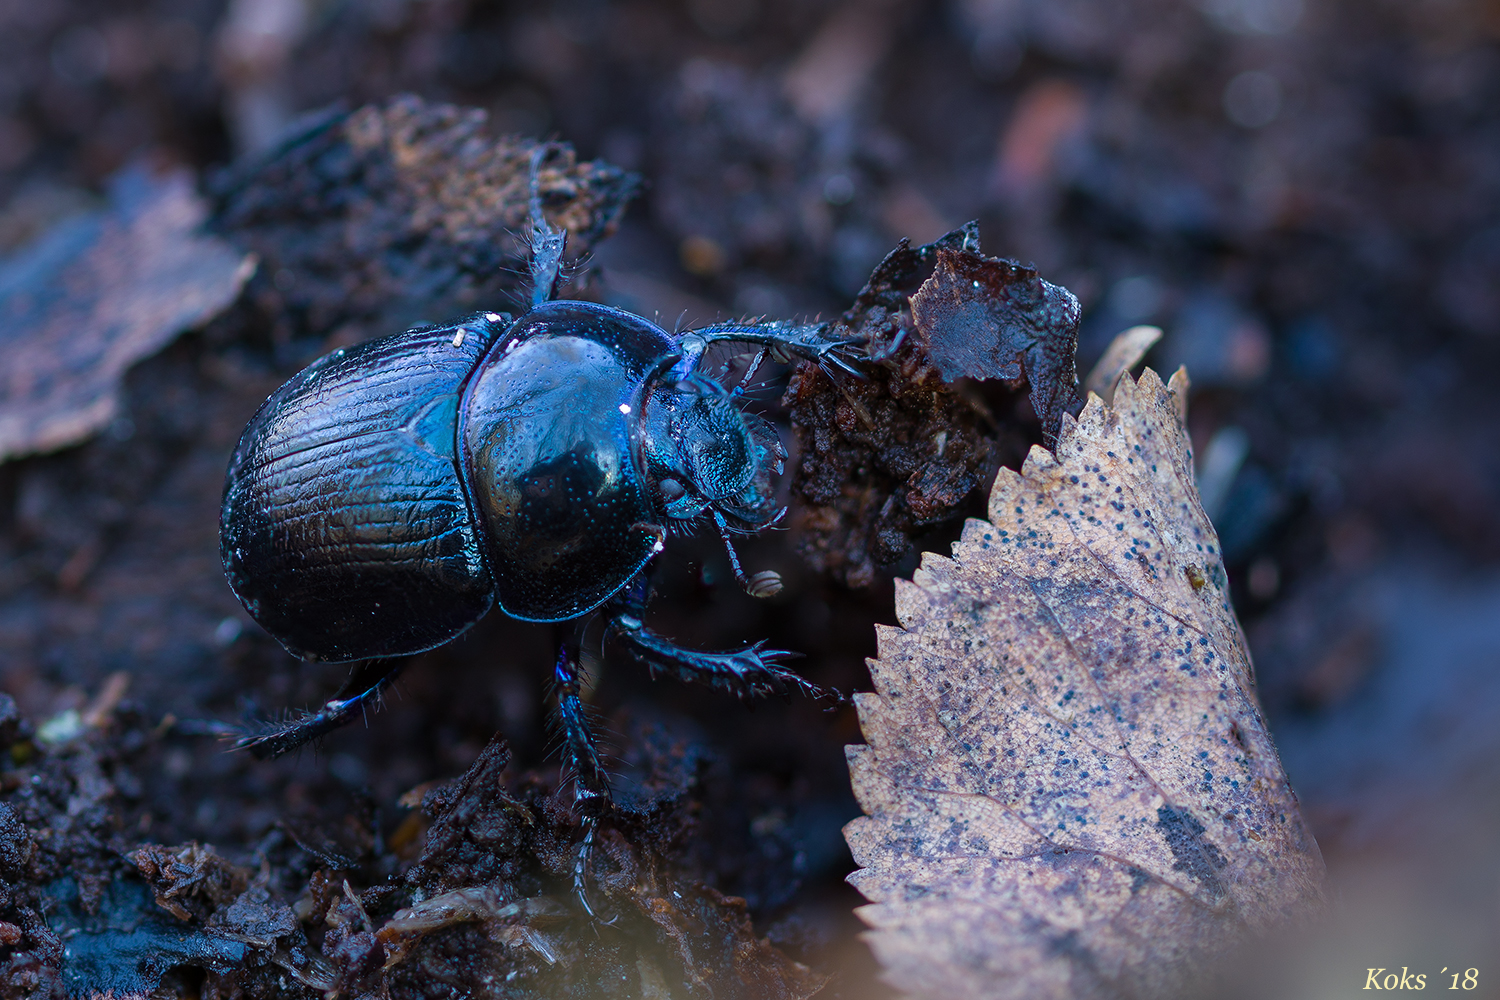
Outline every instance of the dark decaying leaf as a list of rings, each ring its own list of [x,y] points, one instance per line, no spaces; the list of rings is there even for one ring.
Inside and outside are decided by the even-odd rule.
[[[913,248],[905,238],[881,260],[843,318],[844,324],[857,332],[866,332],[862,328],[877,306],[890,312],[906,307],[908,294],[930,276],[940,250],[978,252],[980,245],[977,221],[970,221],[958,229],[951,231],[932,243]]]
[[[976,248],[938,248],[936,270],[911,300],[916,330],[925,343],[929,357],[949,382],[962,377],[1013,380],[1024,375],[1030,386],[1030,396],[1048,445],[1055,442],[1062,414],[1074,404],[1077,381],[1075,363],[1080,306],[1070,291],[1041,278],[1035,268],[1009,260],[984,257]]]
[[[349,324],[343,339],[351,341],[425,321],[442,321],[462,311],[502,304],[505,292],[527,286],[526,249],[521,240],[528,218],[529,164],[536,142],[528,137],[491,135],[484,110],[429,102],[407,95],[347,112],[320,112],[268,157],[239,167],[218,179],[214,227],[264,260],[248,296],[274,324],[279,336],[322,335]],[[549,221],[568,231],[570,256],[583,253],[613,229],[639,184],[638,177],[600,161],[578,162],[570,146],[560,146],[540,171],[540,187]]]
[[[1053,441],[1061,415],[1075,405],[1078,303],[1067,290],[1042,280],[1034,269],[981,255],[977,224],[971,222],[930,244],[913,248],[904,240],[884,258],[831,333],[864,342],[863,380],[844,378],[807,363],[800,366],[784,400],[799,438],[801,456],[792,489],[798,500],[798,548],[813,567],[833,573],[850,587],[868,586],[878,578],[877,567],[891,565],[910,552],[914,537],[959,515],[975,489],[990,481],[1017,433],[964,380],[1026,381],[1044,440]]]
[[[797,546],[813,567],[831,572],[850,587],[870,586],[877,578],[877,567],[893,564],[910,551],[914,536],[953,517],[974,490],[993,476],[995,468],[993,428],[983,407],[955,391],[930,361],[914,335],[908,297],[929,274],[941,250],[978,248],[978,228],[973,222],[928,245],[913,248],[904,240],[879,264],[849,310],[840,317],[834,334],[865,341],[865,379],[842,378],[810,364],[800,365],[785,396],[802,454],[791,489],[798,500]]]
[[[159,351],[181,332],[209,320],[234,300],[254,262],[218,238],[197,232],[208,212],[185,171],[154,177],[141,168],[129,168],[115,180],[110,209],[62,222],[34,245],[0,264],[0,459],[49,451],[85,440],[115,417],[120,379],[132,364]]]
[[[1092,396],[1078,419],[1064,416],[1055,454],[1035,447],[1020,474],[1002,469],[991,493],[988,521],[969,520],[951,559],[928,554],[911,582],[897,583],[898,628],[882,628],[872,671],[876,693],[857,696],[866,745],[848,749],[854,787],[866,814],[845,829],[859,869],[850,879],[874,904],[861,909],[872,945],[893,984],[913,995],[948,999],[1166,996],[1242,935],[1263,932],[1318,905],[1322,897],[1323,863],[1280,765],[1256,699],[1251,663],[1232,608],[1217,538],[1197,499],[1181,407],[1187,379],[1179,372],[1169,389],[1147,368],[1139,382],[1121,377],[1111,409]]]

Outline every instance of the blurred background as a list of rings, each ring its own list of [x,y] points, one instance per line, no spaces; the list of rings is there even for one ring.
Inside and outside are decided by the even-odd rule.
[[[495,131],[555,136],[645,178],[644,191],[592,260],[604,298],[667,322],[839,312],[898,238],[923,242],[977,217],[987,252],[1031,262],[1082,300],[1081,371],[1121,329],[1148,322],[1166,331],[1146,361],[1163,373],[1186,363],[1194,383],[1190,420],[1205,501],[1219,529],[1273,732],[1334,877],[1344,921],[1285,965],[1287,995],[1342,995],[1362,986],[1366,967],[1480,969],[1479,995],[1498,995],[1500,938],[1500,448],[1500,5],[1491,0],[569,0],[512,4],[459,0],[0,0],[0,258],[104,203],[107,180],[132,161],[189,167],[201,183],[269,149],[303,113],[409,94],[486,109]],[[119,670],[146,716],[232,715],[247,693],[268,707],[315,702],[338,683],[339,670],[301,672],[246,620],[218,572],[216,516],[223,466],[240,428],[267,391],[331,342],[332,329],[192,334],[131,372],[120,417],[85,446],[0,465],[0,684],[34,720],[85,704]],[[414,783],[459,772],[498,726],[528,767],[545,761],[541,689],[551,636],[500,622],[414,666],[391,713],[330,741],[325,756],[265,767],[188,745],[163,749],[152,836],[252,845],[282,809],[334,785],[390,801]],[[687,717],[725,728],[719,742],[801,806],[784,817],[816,905],[836,915],[859,901],[838,882],[851,865],[836,829],[855,812],[838,748],[858,731],[773,709],[754,715],[676,688],[661,697]],[[774,627],[829,683],[861,684],[873,621],[891,621],[888,579],[854,593],[785,563],[790,593],[778,610],[740,609],[706,639],[754,638]],[[667,621],[691,635],[695,596],[676,593]],[[824,943],[848,940],[854,922],[829,915]],[[249,784],[232,810],[215,793],[230,780]],[[787,900],[765,899],[757,914],[771,920]]]

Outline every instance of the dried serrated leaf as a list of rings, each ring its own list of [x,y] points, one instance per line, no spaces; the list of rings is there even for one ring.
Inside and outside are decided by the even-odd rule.
[[[208,211],[185,170],[157,178],[135,167],[117,177],[110,210],[61,223],[34,246],[0,264],[0,351],[6,362],[0,373],[0,460],[57,449],[82,441],[108,424],[116,414],[120,381],[128,367],[162,349],[181,332],[204,323],[231,303],[253,267],[253,260],[217,238],[198,232]]]
[[[1064,416],[1055,455],[1035,447],[1020,473],[1002,469],[991,495],[988,521],[969,521],[951,559],[928,554],[911,582],[898,582],[897,613],[903,627],[882,629],[872,671],[877,692],[857,698],[867,746],[849,748],[854,787],[866,814],[845,829],[860,870],[849,878],[875,904],[859,910],[889,981],[915,996],[948,998],[1165,996],[1246,933],[1262,932],[1314,906],[1322,899],[1323,862],[1280,765],[1255,697],[1252,666],[1231,606],[1217,538],[1196,497],[1190,449],[1174,394],[1149,368],[1138,382],[1121,377],[1112,409],[1093,396],[1077,420]]]

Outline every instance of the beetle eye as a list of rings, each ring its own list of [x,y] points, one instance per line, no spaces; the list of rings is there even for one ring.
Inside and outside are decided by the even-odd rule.
[[[686,494],[686,490],[680,482],[672,478],[664,478],[658,483],[658,488],[663,499],[669,503],[679,499]]]

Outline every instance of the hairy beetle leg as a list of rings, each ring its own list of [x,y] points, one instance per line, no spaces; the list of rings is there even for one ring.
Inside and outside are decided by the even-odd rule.
[[[831,366],[862,380],[865,376],[840,356],[840,351],[866,343],[864,338],[832,338],[827,335],[829,323],[798,324],[787,322],[717,324],[685,332],[681,338],[684,356],[688,360],[687,369],[693,369],[709,345],[728,342],[754,344],[766,348],[774,360],[783,361],[798,359],[813,361],[826,370]]]
[[[589,900],[587,889],[588,871],[598,825],[611,803],[607,775],[590,726],[582,698],[581,671],[575,654],[565,643],[559,652],[554,672],[558,698],[557,717],[574,776],[575,807],[582,817],[584,832],[575,860],[573,876],[575,894],[585,912],[592,918],[597,915]]]
[[[553,229],[543,214],[540,191],[539,172],[549,154],[562,147],[552,143],[541,143],[534,149],[530,163],[530,194],[529,201],[531,254],[530,269],[533,284],[532,301],[533,308],[554,299],[558,285],[566,239],[566,230]]]
[[[634,656],[654,672],[664,672],[686,682],[703,684],[745,698],[788,694],[797,690],[814,699],[830,698],[844,701],[842,694],[809,682],[778,661],[799,655],[788,651],[765,648],[761,641],[736,652],[718,653],[686,649],[644,627],[640,620],[628,614],[620,614],[609,625],[610,634],[624,642]]]
[[[406,663],[406,657],[389,659],[369,659],[356,664],[339,692],[318,711],[281,722],[267,721],[259,731],[241,730],[233,749],[248,750],[259,759],[276,758],[348,723],[371,701],[376,701],[395,680]]]

